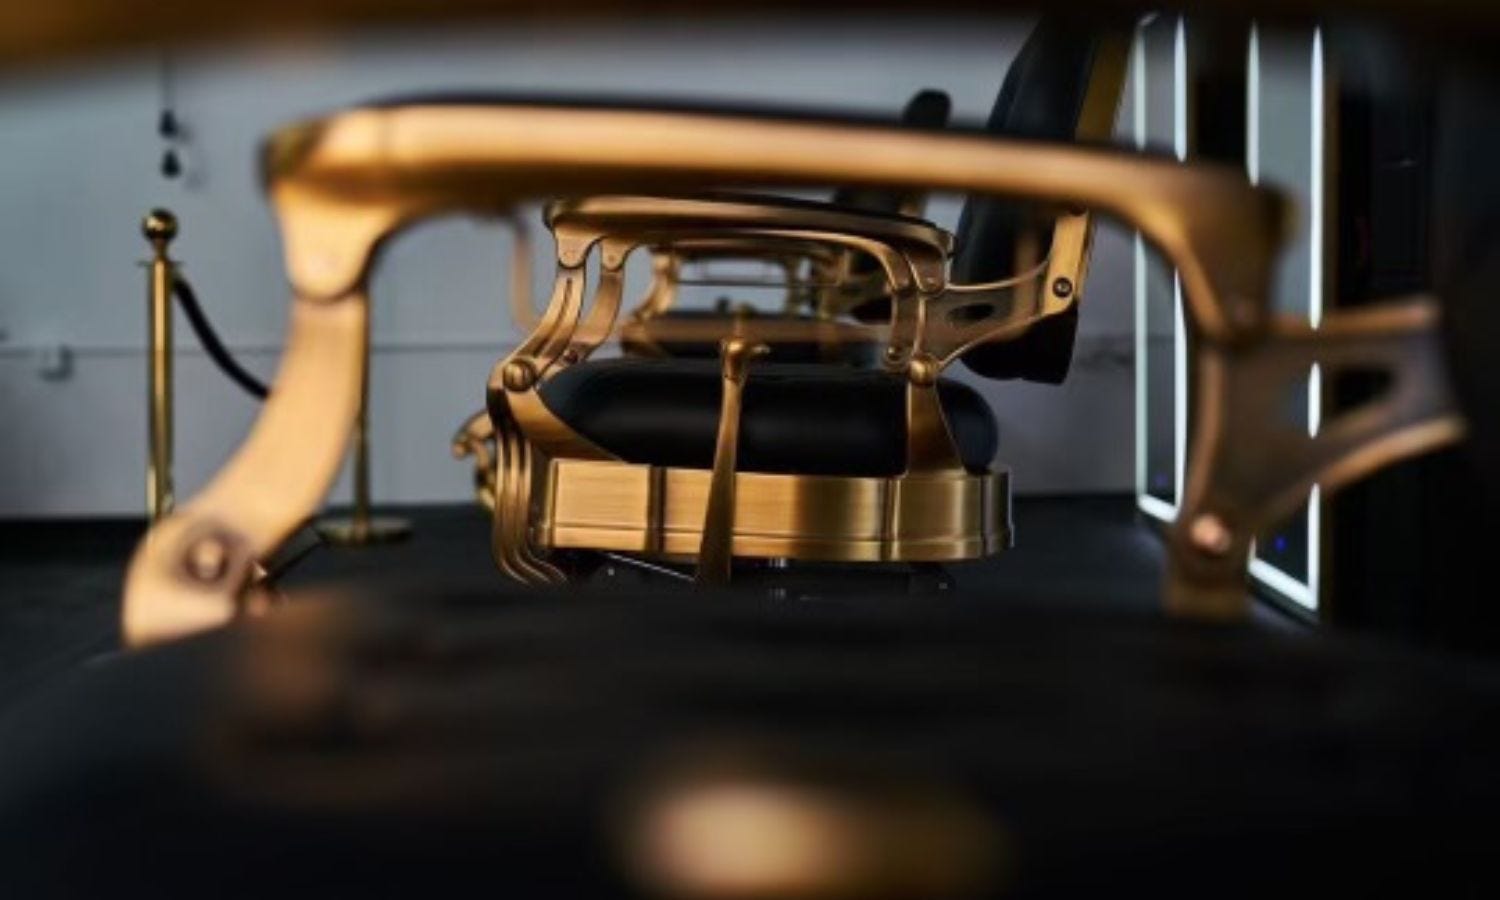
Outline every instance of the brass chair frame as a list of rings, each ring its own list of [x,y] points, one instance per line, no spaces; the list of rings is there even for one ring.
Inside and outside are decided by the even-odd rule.
[[[570,547],[699,557],[701,580],[723,581],[730,556],[869,561],[970,559],[1009,544],[1007,472],[969,473],[960,465],[937,398],[936,375],[943,362],[921,347],[926,324],[918,305],[941,297],[952,236],[926,223],[760,200],[603,196],[552,204],[547,219],[558,241],[558,274],[552,302],[540,328],[496,369],[489,406],[503,447],[522,458],[498,467],[495,554],[502,571],[524,581],[562,580],[536,550]],[[755,320],[746,320],[726,359],[726,396],[715,468],[708,470],[672,469],[626,463],[595,447],[552,414],[540,398],[539,387],[561,370],[582,361],[611,333],[618,310],[625,260],[637,247],[656,246],[685,235],[692,240],[726,236],[732,240],[789,239],[857,250],[879,261],[896,302],[883,360],[894,372],[922,373],[907,380],[908,472],[894,479],[735,472],[739,394],[750,354],[760,345]],[[600,254],[600,285],[586,317],[580,307],[586,257],[596,247]],[[741,480],[755,503],[733,503]],[[722,511],[718,530],[705,524],[716,504]]]
[[[1234,170],[1102,149],[1041,144],[959,133],[916,133],[874,126],[711,113],[497,103],[490,105],[419,104],[358,109],[283,129],[272,136],[265,155],[268,190],[281,228],[293,297],[287,346],[271,397],[241,448],[208,486],[151,529],[132,558],[125,584],[123,631],[134,646],[220,625],[259,606],[251,587],[255,565],[315,512],[337,473],[357,414],[364,360],[360,351],[373,258],[390,235],[420,219],[459,211],[496,212],[536,197],[580,195],[626,186],[639,191],[688,191],[736,186],[853,184],[976,193],[1071,204],[1114,216],[1140,232],[1179,271],[1194,345],[1190,358],[1194,422],[1186,488],[1169,544],[1166,602],[1173,612],[1212,617],[1242,616],[1248,608],[1245,574],[1252,535],[1292,507],[1317,482],[1328,492],[1384,464],[1459,439],[1464,429],[1444,378],[1437,304],[1427,297],[1325,316],[1319,328],[1275,314],[1268,303],[1268,279],[1289,219],[1284,201]],[[1316,362],[1330,375],[1347,368],[1380,369],[1392,375],[1388,392],[1325,423],[1318,435],[1272,414],[1278,398]]]

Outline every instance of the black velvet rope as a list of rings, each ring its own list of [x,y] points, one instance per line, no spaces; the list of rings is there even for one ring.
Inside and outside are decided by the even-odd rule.
[[[269,388],[247,370],[235,359],[214,330],[199,304],[196,294],[186,280],[177,275],[174,279],[173,291],[201,345],[221,371],[244,390],[256,398],[263,400],[268,396]]]

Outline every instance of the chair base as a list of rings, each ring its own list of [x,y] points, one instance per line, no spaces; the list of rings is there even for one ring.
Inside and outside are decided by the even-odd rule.
[[[383,516],[371,517],[350,516],[320,520],[315,527],[320,536],[329,543],[341,546],[362,546],[398,542],[410,536],[412,528],[410,522],[404,519]]]
[[[732,550],[734,557],[839,562],[942,562],[980,558],[1008,549],[1012,541],[1009,472],[1002,468],[977,475],[962,471],[943,471],[887,477],[809,476],[744,472],[737,474]],[[550,459],[539,467],[535,496],[538,516],[531,537],[538,549],[586,549],[654,556],[696,556],[700,547],[712,473],[708,470],[659,467],[613,461]]]

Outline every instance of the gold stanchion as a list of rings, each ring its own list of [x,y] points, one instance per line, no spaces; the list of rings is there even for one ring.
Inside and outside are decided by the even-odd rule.
[[[169,258],[169,245],[178,232],[177,220],[171,212],[159,208],[151,211],[142,221],[142,231],[152,247],[153,257],[148,264],[148,418],[147,511],[150,522],[156,522],[171,512],[173,505],[173,369],[172,290],[175,263]]]
[[[354,441],[353,476],[354,503],[351,515],[346,517],[324,518],[317,523],[317,531],[330,543],[351,546],[361,546],[402,540],[411,534],[411,525],[407,520],[385,516],[371,516],[371,501],[368,426],[369,392],[369,376],[371,365],[369,316],[367,317],[363,338],[364,368],[361,387],[361,400],[355,427]]]

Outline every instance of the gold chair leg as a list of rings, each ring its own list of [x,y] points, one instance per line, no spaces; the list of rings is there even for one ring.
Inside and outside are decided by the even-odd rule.
[[[721,342],[723,393],[712,474],[695,581],[700,586],[728,584],[731,571],[734,517],[737,449],[743,390],[751,360],[768,352],[769,348],[763,343],[754,343],[742,337],[732,337]]]
[[[566,581],[564,573],[537,555],[530,546],[531,493],[533,480],[532,458],[535,453],[512,422],[502,421],[495,426],[496,454],[496,487],[492,542],[496,563],[505,574],[523,583],[536,584],[557,584]]]

